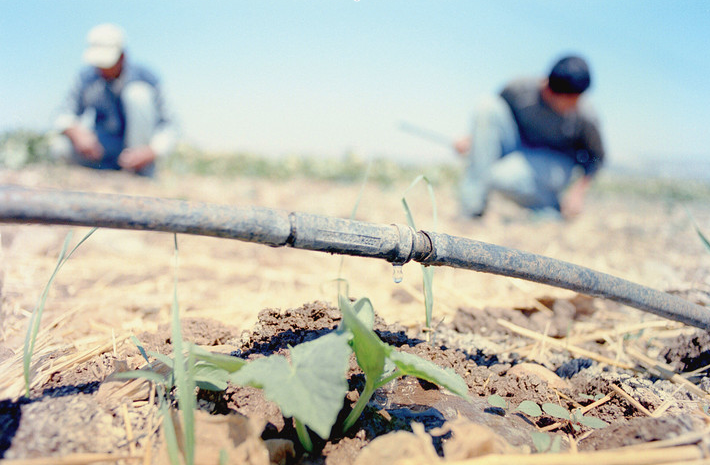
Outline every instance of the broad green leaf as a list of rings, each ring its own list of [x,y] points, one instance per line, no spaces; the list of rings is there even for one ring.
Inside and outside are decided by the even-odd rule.
[[[357,316],[360,320],[368,329],[372,330],[374,326],[374,319],[375,315],[374,308],[369,298],[362,298],[354,302],[353,309]]]
[[[542,453],[546,452],[551,447],[552,439],[549,434],[543,433],[544,432],[532,431],[531,434],[531,438],[536,449],[538,453]]]
[[[359,365],[368,379],[373,381],[379,379],[384,371],[386,351],[385,345],[378,337],[373,330],[367,327],[356,315],[353,307],[348,298],[339,295],[339,306],[343,315],[344,328],[352,333],[353,338],[351,343]]]
[[[192,346],[190,350],[194,353],[197,359],[208,362],[231,373],[237,371],[246,364],[245,360],[237,357],[224,354],[215,354],[201,347],[196,346]]]
[[[559,453],[561,450],[561,446],[562,436],[558,435],[556,435],[553,440],[550,449],[550,453]]]
[[[291,348],[291,363],[283,356],[277,355],[255,360],[245,365],[238,371],[229,375],[229,379],[236,384],[247,385],[263,389],[265,396],[279,405],[284,416],[295,418],[307,426],[322,438],[327,438],[343,405],[343,400],[348,389],[346,377],[351,351],[346,333],[333,332],[314,340]]]
[[[542,410],[548,414],[554,417],[567,420],[570,420],[570,415],[567,409],[556,404],[552,403],[544,403],[542,406]]]
[[[542,411],[540,407],[537,403],[527,400],[525,400],[518,406],[516,410],[520,411],[532,417],[538,417],[542,415]]]
[[[503,409],[507,409],[507,403],[504,398],[497,394],[493,394],[488,397],[487,400],[490,405],[497,408]]]
[[[583,425],[591,428],[598,429],[604,428],[608,426],[608,423],[598,418],[582,416],[579,421]]]
[[[464,380],[452,369],[445,369],[429,361],[409,353],[397,351],[391,348],[389,349],[388,357],[399,369],[403,375],[410,375],[436,384],[465,399],[469,400],[468,393],[468,387]]]
[[[213,391],[222,391],[226,389],[229,378],[229,372],[222,368],[209,362],[199,361],[194,365],[194,378],[196,383],[200,388]]]

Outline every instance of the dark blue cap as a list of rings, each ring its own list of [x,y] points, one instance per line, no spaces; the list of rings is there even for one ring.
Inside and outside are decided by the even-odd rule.
[[[548,86],[553,92],[563,94],[580,94],[590,87],[591,80],[588,66],[585,60],[577,56],[568,56],[559,60],[553,67],[549,76]]]

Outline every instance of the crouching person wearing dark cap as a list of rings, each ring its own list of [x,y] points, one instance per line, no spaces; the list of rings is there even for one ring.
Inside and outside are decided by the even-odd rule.
[[[465,168],[459,188],[460,211],[464,217],[478,217],[484,214],[489,192],[496,190],[524,207],[569,218],[581,213],[590,181],[602,164],[604,153],[599,127],[592,109],[582,96],[591,84],[590,72],[586,61],[576,56],[568,56],[557,61],[545,79],[519,79],[508,84],[499,95],[486,98],[478,106],[473,122],[471,136],[457,142],[454,147],[465,159]]]

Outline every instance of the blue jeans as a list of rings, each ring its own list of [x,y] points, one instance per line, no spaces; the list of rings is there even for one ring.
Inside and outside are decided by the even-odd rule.
[[[563,153],[545,148],[532,148],[524,146],[521,142],[517,124],[507,103],[499,96],[488,98],[478,107],[471,132],[471,147],[467,155],[465,168],[459,189],[460,212],[467,217],[481,215],[485,209],[489,192],[497,191],[524,207],[537,210],[552,208],[559,211],[559,195],[568,185],[572,177],[575,161]]]
[[[55,135],[50,138],[50,152],[54,158],[66,160],[90,168],[106,170],[120,170],[118,158],[122,150],[126,147],[137,147],[150,144],[158,122],[158,113],[155,104],[154,89],[146,83],[139,81],[127,83],[121,94],[121,100],[125,114],[126,124],[125,132],[122,139],[95,126],[95,111],[91,109],[81,117],[80,124],[95,133],[104,149],[104,155],[102,159],[97,161],[89,160],[76,153],[69,139],[63,135]],[[154,177],[156,170],[155,162],[151,162],[136,173],[148,177]]]

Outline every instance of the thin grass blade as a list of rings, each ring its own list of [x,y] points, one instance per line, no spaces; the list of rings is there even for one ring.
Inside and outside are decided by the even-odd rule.
[[[166,384],[166,380],[164,376],[157,373],[153,371],[147,370],[135,370],[131,371],[112,374],[112,379],[145,379],[153,382],[157,384]]]
[[[68,233],[62,246],[58,260],[54,270],[43,290],[39,301],[32,314],[24,344],[23,357],[23,369],[25,382],[26,394],[29,398],[30,392],[30,364],[46,301],[50,288],[59,271],[63,265],[71,256],[98,228],[92,228],[77,244],[68,254],[66,254],[73,232]]]
[[[436,232],[437,218],[437,214],[436,201],[432,184],[426,176],[422,175],[417,177],[405,191],[401,199],[409,227],[417,230],[414,220],[413,215],[406,199],[407,193],[415,187],[418,183],[422,181],[426,182],[427,187],[432,205],[432,211],[433,223],[432,230]],[[426,328],[431,328],[431,321],[433,313],[434,296],[433,291],[433,283],[434,271],[433,267],[421,265],[422,273],[422,280],[425,304],[425,324]]]
[[[174,278],[172,312],[172,338],[175,384],[177,389],[178,405],[183,414],[185,454],[185,461],[187,465],[194,465],[194,445],[195,441],[194,426],[194,411],[195,403],[194,392],[195,386],[194,379],[189,379],[182,337],[177,290],[178,284],[178,267],[179,251],[176,233],[174,239]]]
[[[710,250],[710,241],[701,230],[692,214],[691,214],[689,209],[686,206],[686,211],[697,234],[704,245],[709,252]]]

